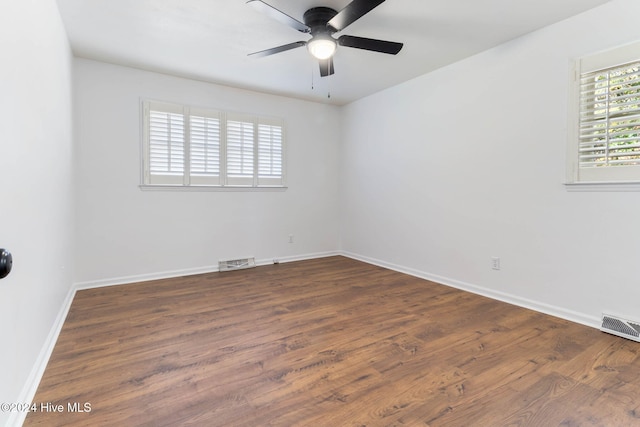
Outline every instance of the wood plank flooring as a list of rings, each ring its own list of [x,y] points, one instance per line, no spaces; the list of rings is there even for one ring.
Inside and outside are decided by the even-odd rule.
[[[40,411],[29,413],[24,426],[483,426],[640,426],[640,345],[587,327],[342,257],[332,257],[232,272],[211,274],[78,291],[34,400],[38,404],[63,405],[62,412]]]

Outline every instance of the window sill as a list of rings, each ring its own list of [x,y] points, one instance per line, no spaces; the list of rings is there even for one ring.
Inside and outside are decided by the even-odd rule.
[[[260,186],[256,187],[248,186],[216,186],[194,185],[189,186],[181,185],[139,185],[140,190],[145,191],[167,191],[172,192],[176,191],[178,192],[182,191],[197,192],[282,192],[286,191],[288,187],[284,186]]]
[[[640,191],[640,182],[573,182],[564,184],[567,191],[574,192],[635,192]]]

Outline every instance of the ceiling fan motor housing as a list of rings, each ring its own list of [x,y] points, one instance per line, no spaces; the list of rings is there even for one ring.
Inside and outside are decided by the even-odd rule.
[[[314,35],[320,33],[331,34],[338,31],[327,24],[337,13],[336,10],[326,7],[315,7],[306,11],[303,16],[304,23],[311,28],[310,34]]]

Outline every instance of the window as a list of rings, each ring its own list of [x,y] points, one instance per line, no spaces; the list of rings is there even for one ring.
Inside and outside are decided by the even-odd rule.
[[[625,183],[640,182],[640,43],[582,58],[577,61],[574,74],[573,102],[574,108],[569,157],[569,181],[573,183],[610,183],[614,182]]]
[[[154,101],[143,101],[143,185],[149,186],[198,187],[284,187],[284,135],[282,119],[260,117],[202,109]]]

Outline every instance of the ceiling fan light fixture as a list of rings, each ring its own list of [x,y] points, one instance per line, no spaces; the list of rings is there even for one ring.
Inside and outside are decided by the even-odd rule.
[[[336,38],[332,37],[334,34],[342,31],[354,22],[358,20],[385,1],[386,0],[353,0],[339,11],[324,6],[312,7],[304,12],[302,22],[275,8],[262,0],[248,0],[247,3],[251,4],[277,20],[305,34],[310,34],[311,38],[306,41],[299,41],[252,53],[248,55],[259,57],[271,55],[297,48],[305,45],[309,52],[318,62],[321,77],[325,77],[335,73],[333,58],[338,46],[361,49],[369,51],[395,55],[402,49],[403,44],[389,41],[347,35],[343,34]]]
[[[337,43],[331,36],[324,34],[314,36],[307,44],[307,47],[310,53],[316,58],[320,60],[324,60],[332,57],[335,52],[337,47]]]

